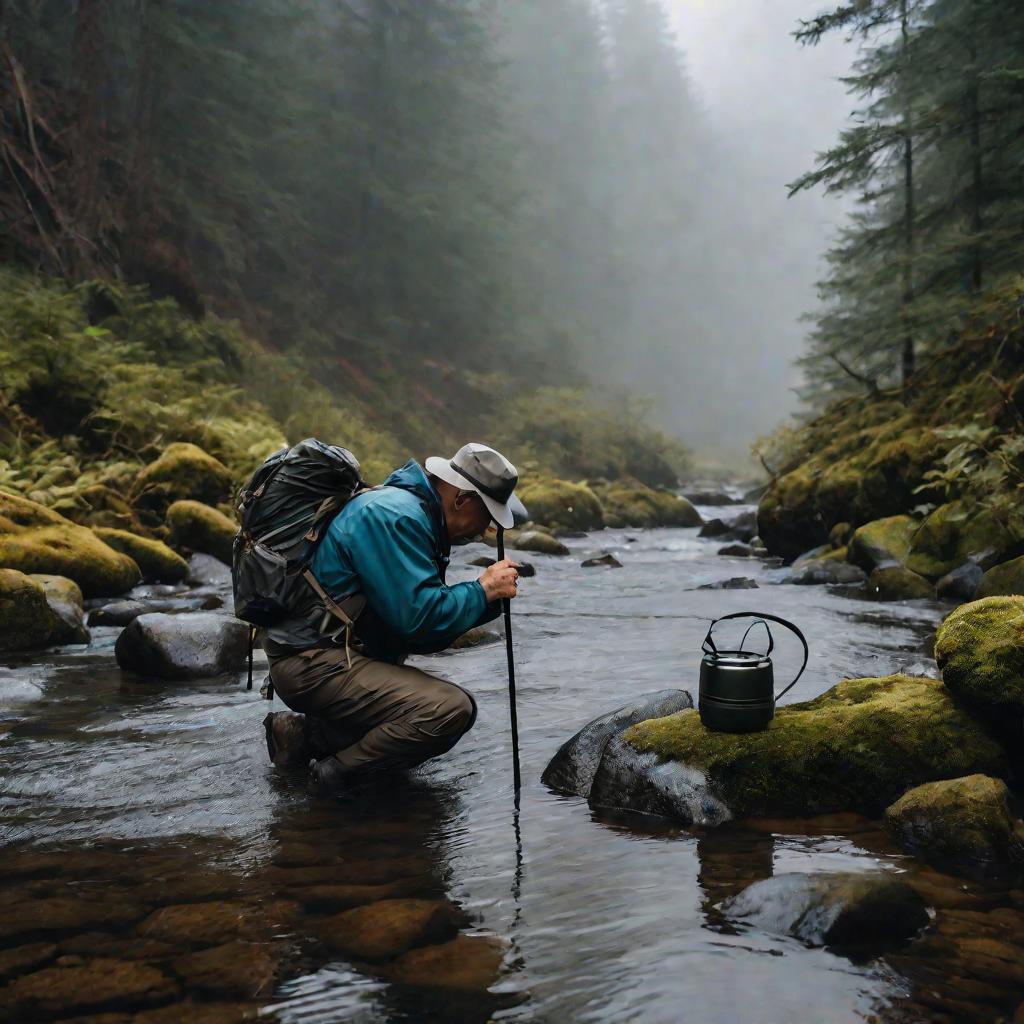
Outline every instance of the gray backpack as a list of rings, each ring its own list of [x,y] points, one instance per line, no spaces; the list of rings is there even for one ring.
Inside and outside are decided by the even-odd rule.
[[[270,456],[254,473],[239,495],[240,529],[233,544],[232,577],[235,616],[253,626],[270,626],[287,618],[312,587],[331,612],[346,621],[348,617],[323,590],[308,567],[331,521],[356,493],[368,486],[360,479],[358,462],[349,450],[310,438]],[[251,644],[249,689],[251,684]]]

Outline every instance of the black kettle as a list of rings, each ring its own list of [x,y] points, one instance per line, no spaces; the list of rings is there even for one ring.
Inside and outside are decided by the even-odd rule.
[[[736,733],[754,732],[765,728],[774,716],[775,704],[798,680],[806,667],[809,654],[807,642],[799,628],[786,620],[766,613],[754,612],[737,612],[713,620],[702,645],[704,653],[700,667],[699,712],[702,723],[708,728],[716,731]],[[774,647],[774,640],[766,620],[770,620],[786,627],[796,634],[803,646],[804,654],[803,663],[795,678],[778,695],[774,694],[773,666],[770,655]],[[712,631],[718,622],[745,616],[755,619],[743,635],[739,650],[718,650],[712,638]],[[764,626],[768,636],[768,646],[765,654],[743,650],[749,631],[759,624]]]

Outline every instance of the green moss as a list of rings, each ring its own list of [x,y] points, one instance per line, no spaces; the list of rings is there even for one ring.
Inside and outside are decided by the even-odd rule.
[[[973,774],[966,777],[923,784],[910,790],[885,811],[886,826],[908,849],[940,869],[951,870],[978,878],[1018,877],[1024,873],[1024,824],[1010,813],[1008,788],[1003,781],[981,774]]]
[[[952,694],[966,705],[993,712],[1011,709],[1017,714],[1024,710],[1024,597],[997,596],[971,602],[956,609],[941,624],[936,637],[935,656],[943,675],[944,682]]]
[[[27,499],[0,493],[0,564],[27,573],[43,573],[68,577],[77,583],[86,597],[115,596],[126,592],[140,580],[141,576],[138,566],[132,559],[106,545],[90,530],[74,523],[57,513]]]
[[[623,735],[634,748],[699,769],[706,774],[713,790],[739,816],[786,814],[807,815],[844,810],[878,813],[913,784],[977,772],[1003,776],[1009,770],[1002,750],[967,713],[956,707],[941,681],[895,675],[843,681],[814,700],[780,708],[766,731],[742,735],[712,732],[703,726],[695,710],[637,724]]]
[[[43,586],[22,572],[4,567],[0,572],[0,650],[6,651],[38,648],[65,641],[68,637],[69,629],[63,620],[50,608]]]
[[[610,513],[624,526],[638,528],[665,527],[693,527],[702,525],[701,516],[687,499],[666,491],[658,490],[641,485],[617,482],[595,489],[606,515]]]
[[[860,527],[854,532],[849,545],[849,560],[869,573],[878,567],[894,564],[902,564],[906,561],[914,534],[918,526],[918,520],[906,515],[898,515],[875,520]]]
[[[140,508],[154,511],[162,516],[174,501],[189,499],[213,505],[230,497],[233,482],[230,470],[222,463],[194,444],[183,442],[170,444],[159,458],[144,468],[138,475],[132,493],[133,503]]]
[[[914,537],[906,563],[915,572],[936,579],[965,563],[970,557],[987,552],[999,553],[1012,547],[1017,539],[997,518],[991,510],[977,507],[962,500],[941,505],[927,517]]]
[[[1024,557],[1019,557],[995,566],[988,570],[983,576],[975,596],[979,599],[994,596],[1024,595]]]
[[[934,586],[925,578],[900,565],[889,565],[876,568],[871,572],[866,585],[869,596],[879,601],[892,601],[922,599],[931,599],[935,597]]]
[[[172,504],[167,513],[167,524],[170,530],[170,542],[172,546],[181,550],[210,554],[229,565],[232,560],[232,546],[238,525],[217,509],[192,500],[181,500]]]
[[[144,580],[148,582],[162,582],[171,583],[183,581],[188,573],[188,564],[183,558],[161,541],[143,538],[125,530],[97,527],[93,532],[112,548],[125,554],[132,558],[140,568]]]
[[[599,529],[604,525],[603,509],[599,499],[587,485],[553,478],[529,479],[522,484],[517,492],[526,506],[533,521],[549,527],[561,527],[583,530]]]

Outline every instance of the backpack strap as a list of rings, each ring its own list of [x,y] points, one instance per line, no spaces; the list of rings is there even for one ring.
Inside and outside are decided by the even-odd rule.
[[[328,612],[340,621],[346,630],[352,630],[359,615],[365,606],[366,602],[365,594],[351,594],[343,600],[343,604],[336,601],[327,593],[313,574],[311,570],[307,569],[301,574],[306,581],[323,602]]]

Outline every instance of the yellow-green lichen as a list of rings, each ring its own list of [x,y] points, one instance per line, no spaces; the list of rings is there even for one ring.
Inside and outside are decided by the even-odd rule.
[[[3,567],[0,571],[0,650],[6,651],[38,648],[70,639],[68,626],[49,606],[43,586],[22,572]]]
[[[967,713],[956,706],[941,681],[902,675],[844,681],[813,700],[780,708],[766,731],[746,734],[719,733],[705,728],[694,710],[644,722],[629,728],[623,736],[633,747],[704,771],[712,788],[738,816],[783,814],[808,815],[843,810],[877,813],[914,784],[978,772],[1004,777],[1009,770],[1003,750]]]
[[[903,564],[908,556],[912,539],[920,522],[909,515],[896,515],[872,521],[860,527],[854,532],[849,545],[849,560],[869,573],[877,567],[892,564]]]
[[[139,567],[145,581],[171,583],[183,581],[188,573],[188,564],[183,558],[161,541],[141,537],[125,530],[101,527],[97,527],[92,531],[112,548],[131,557]]]
[[[906,562],[908,568],[922,575],[936,579],[965,563],[971,556],[1006,551],[1018,540],[990,509],[977,507],[962,500],[941,505],[926,518],[914,536]]]
[[[925,578],[900,565],[879,566],[871,572],[866,585],[868,595],[876,600],[885,601],[893,601],[935,598],[934,586]]]
[[[517,492],[526,506],[533,521],[549,527],[561,527],[583,530],[597,529],[604,525],[602,505],[596,495],[587,485],[554,478],[528,479],[522,484]]]
[[[132,492],[133,503],[140,508],[162,513],[176,500],[189,499],[212,505],[227,499],[231,493],[233,482],[231,471],[221,462],[193,443],[177,442],[168,446],[162,454],[139,473]]]
[[[694,527],[702,524],[701,516],[687,499],[666,491],[657,490],[638,484],[616,482],[595,489],[607,517],[609,513],[622,526],[638,528],[665,527]]]
[[[173,547],[180,550],[210,554],[229,565],[232,559],[232,544],[237,531],[237,524],[217,509],[194,500],[181,500],[172,504],[167,513],[167,522],[170,532],[169,540]]]
[[[1024,595],[1024,555],[990,568],[983,576],[975,596],[979,599],[994,596]]]

